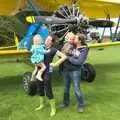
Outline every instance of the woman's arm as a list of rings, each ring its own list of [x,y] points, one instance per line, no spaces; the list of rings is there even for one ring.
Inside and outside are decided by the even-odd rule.
[[[67,59],[67,56],[61,52],[59,50],[58,52],[57,50],[56,55],[61,58],[54,63],[49,64],[53,67],[58,66],[62,63]]]

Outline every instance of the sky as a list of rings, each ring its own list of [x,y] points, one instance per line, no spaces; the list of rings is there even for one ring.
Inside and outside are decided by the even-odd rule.
[[[92,29],[92,32],[99,32],[101,35],[103,32],[103,28],[99,28],[97,29]],[[110,35],[110,28],[106,28],[105,30],[105,34],[103,35],[108,35],[106,36]],[[113,20],[116,24],[117,25],[118,18],[113,18],[115,19],[111,19],[112,22]],[[114,27],[112,27],[112,33],[114,33],[116,28],[116,26]],[[120,31],[120,27],[118,29],[118,33]],[[120,26],[120,24],[118,25]]]

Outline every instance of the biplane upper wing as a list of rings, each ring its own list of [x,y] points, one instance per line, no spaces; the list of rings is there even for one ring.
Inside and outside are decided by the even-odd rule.
[[[26,5],[26,1],[25,3],[26,0],[0,0],[0,15],[14,15],[21,9],[23,9],[27,7]]]
[[[118,17],[120,8],[120,1],[118,0],[78,0],[77,2],[80,7],[81,11],[87,16],[91,18],[103,18],[107,16],[107,14],[111,14],[110,15],[112,18],[117,17]],[[27,0],[0,0],[0,15],[12,15],[27,7]],[[35,5],[42,10],[49,11],[53,11],[57,9],[58,7],[59,6],[65,4],[72,4],[72,1],[74,0],[32,0]]]
[[[118,0],[80,0],[79,3],[80,9],[81,7],[82,12],[84,12],[86,16],[88,16],[90,18],[104,18],[109,14],[111,18],[115,18],[119,16],[120,14],[119,10],[120,8],[120,1]]]

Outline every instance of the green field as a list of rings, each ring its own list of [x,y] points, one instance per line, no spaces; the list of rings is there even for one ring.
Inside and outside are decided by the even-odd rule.
[[[109,47],[111,48],[106,48],[102,51],[100,51],[96,49],[91,50],[87,61],[93,64],[96,69],[97,75],[95,81],[91,83],[84,82],[83,81],[81,86],[84,94],[85,102],[85,111],[84,113],[80,113],[76,112],[76,101],[75,96],[73,91],[73,87],[71,87],[71,102],[69,107],[63,110],[62,110],[58,107],[62,100],[63,96],[63,81],[61,77],[55,70],[54,74],[53,83],[54,88],[54,92],[57,104],[57,112],[56,116],[52,118],[53,120],[120,120],[120,66],[120,57],[119,53],[120,47]],[[46,120],[51,119],[49,116],[50,111],[50,107],[46,98],[46,107],[41,111],[37,111],[36,113],[35,109],[39,104],[39,98],[38,96],[32,97],[29,96],[24,93],[22,86],[22,76],[24,72],[28,71],[32,71],[32,67],[23,63],[4,63],[0,64],[0,120]]]

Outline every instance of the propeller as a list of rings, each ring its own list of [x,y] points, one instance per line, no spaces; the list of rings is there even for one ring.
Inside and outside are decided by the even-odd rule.
[[[77,33],[78,32],[86,34],[88,33],[88,29],[90,26],[99,27],[110,27],[114,26],[114,23],[112,21],[108,20],[89,20],[86,16],[85,17],[82,13],[79,8],[80,7],[78,7],[74,4],[70,6],[64,5],[60,6],[53,14],[52,16],[36,16],[32,17],[34,16],[27,17],[27,21],[29,21],[39,23],[48,24],[49,26],[50,31],[56,35],[57,35],[59,39],[58,38],[58,42],[63,41],[64,36],[69,32]],[[73,1],[76,2],[76,1],[77,0]]]

